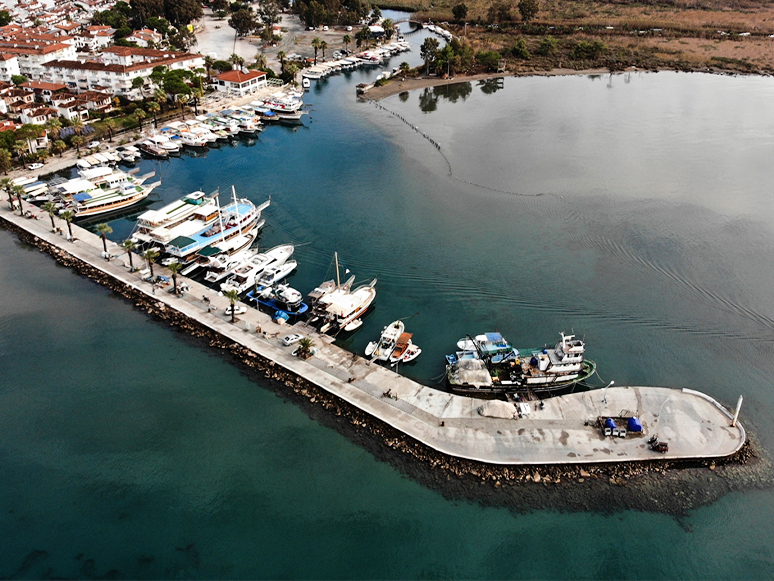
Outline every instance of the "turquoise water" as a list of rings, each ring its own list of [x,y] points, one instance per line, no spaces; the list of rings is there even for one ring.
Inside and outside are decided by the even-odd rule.
[[[359,351],[390,321],[404,316],[424,354],[400,372],[430,384],[443,370],[443,356],[464,333],[498,329],[520,346],[554,342],[561,330],[583,334],[606,382],[695,387],[731,405],[744,393],[743,420],[769,449],[774,444],[772,378],[772,206],[768,203],[774,124],[768,112],[774,88],[773,80],[674,74],[518,79],[420,91],[381,102],[390,112],[354,100],[354,85],[376,74],[361,71],[318,83],[308,95],[312,117],[300,129],[269,127],[252,146],[242,144],[161,163],[144,161],[141,172],[156,166],[164,184],[156,190],[165,202],[195,189],[230,188],[258,202],[273,196],[261,245],[297,242],[299,267],[290,282],[305,294],[326,277],[335,250],[360,280],[379,277],[376,306],[359,331],[342,342]],[[398,472],[193,341],[149,319],[127,302],[0,232],[0,539],[0,577],[251,578],[771,578],[774,573],[772,490],[732,493],[682,519],[636,511],[564,513],[548,510],[517,513],[444,497]],[[123,239],[131,229],[130,220],[116,220],[113,237]],[[441,153],[420,134],[441,143]]]

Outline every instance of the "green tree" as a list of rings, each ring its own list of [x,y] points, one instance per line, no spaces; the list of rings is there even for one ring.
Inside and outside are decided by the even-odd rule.
[[[229,300],[231,309],[231,322],[235,324],[235,303],[239,300],[239,296],[238,292],[234,289],[229,289],[223,293],[223,296]]]
[[[136,243],[130,238],[123,240],[120,245],[127,253],[129,259],[130,265],[130,271],[134,271],[132,252],[136,246]]]
[[[2,171],[6,176],[12,167],[12,157],[10,152],[5,149],[0,149],[0,171]]]
[[[232,70],[232,65],[227,61],[221,60],[217,60],[213,62],[212,68],[213,68],[221,73],[226,72]]]
[[[291,64],[286,67],[286,74],[291,82],[295,83],[296,76],[298,72],[299,68],[296,64]]]
[[[13,185],[12,190],[15,194],[17,198],[19,205],[20,216],[24,214],[23,203],[24,188],[19,185]]]
[[[235,53],[232,53],[228,59],[230,63],[231,63],[237,67],[242,67],[245,63],[245,62],[244,58],[239,55]]]
[[[399,69],[403,75],[407,74],[410,70],[410,65],[406,62],[405,61],[400,63],[399,68]]]
[[[52,231],[56,231],[56,226],[54,221],[54,217],[57,207],[53,202],[47,201],[40,207],[48,213],[51,221]]]
[[[273,38],[273,26],[280,21],[280,5],[274,0],[264,0],[258,4],[257,12],[264,28],[262,35],[263,39],[270,42]]]
[[[490,70],[497,70],[501,56],[497,51],[479,51],[476,55],[476,60],[481,64],[485,66]]]
[[[29,152],[29,146],[27,142],[20,140],[16,140],[13,145],[13,149],[18,157],[21,164],[24,165],[26,156]]]
[[[549,35],[543,38],[540,44],[536,50],[536,53],[542,56],[547,56],[552,55],[556,53],[558,44],[556,39]]]
[[[213,63],[214,65],[215,59],[211,56],[208,55],[204,57],[204,62],[206,70],[207,75],[208,79],[211,75],[211,71]]]
[[[515,46],[511,50],[511,54],[515,57],[520,59],[527,60],[531,58],[531,56],[524,38],[519,38]]]
[[[5,26],[9,24],[12,20],[12,18],[8,10],[0,10],[0,26]]]
[[[69,121],[76,135],[80,136],[83,130],[84,124],[82,119],[78,116]]]
[[[298,349],[297,353],[300,358],[306,359],[311,356],[314,345],[314,341],[309,337],[305,337],[298,341]]]
[[[173,96],[173,99],[177,101],[180,106],[181,114],[184,119],[184,106],[192,92],[191,88],[185,81],[190,80],[194,76],[190,71],[181,69],[177,69],[166,72],[164,79],[163,86],[165,92]]]
[[[512,21],[511,6],[509,2],[499,0],[493,3],[489,8],[487,12],[487,17],[490,23],[502,23]]]
[[[154,127],[158,127],[157,117],[157,113],[160,111],[161,107],[158,102],[154,101],[149,102],[147,107],[149,111],[153,114],[154,120]]]
[[[382,26],[385,32],[385,36],[389,41],[391,39],[394,33],[394,21],[391,19],[386,19],[382,21]]]
[[[284,51],[280,50],[276,55],[280,62],[281,67],[281,71],[284,71],[284,60],[286,56],[286,54]]]
[[[320,48],[322,52],[322,57],[324,61],[325,58],[325,51],[328,47],[328,43],[324,40],[323,39],[320,43]]]
[[[55,140],[52,145],[51,148],[54,153],[59,155],[60,159],[62,157],[62,153],[66,150],[66,143],[62,140]]]
[[[101,223],[96,226],[96,229],[102,239],[103,243],[103,249],[106,256],[108,253],[106,245],[106,235],[112,233],[113,229],[106,223]]]
[[[213,12],[224,11],[228,10],[229,6],[228,0],[212,0],[210,5]]]
[[[143,257],[146,261],[150,271],[150,275],[152,279],[154,276],[153,265],[155,261],[159,256],[159,254],[156,250],[148,249],[143,253]]]
[[[104,124],[105,128],[108,130],[109,134],[109,142],[112,142],[113,132],[116,125],[116,123],[114,119],[108,118],[109,119],[105,119]]]
[[[71,240],[73,240],[72,227],[72,222],[75,217],[75,213],[71,210],[65,210],[60,213],[60,217],[65,220],[68,228],[69,238]]]
[[[467,5],[463,3],[459,3],[452,8],[452,12],[454,17],[456,21],[462,21],[466,19],[468,13],[468,9]]]
[[[135,114],[136,117],[138,122],[140,132],[141,130],[142,132],[142,127],[143,121],[147,116],[147,115],[144,110],[140,109],[138,109]]]
[[[182,270],[183,264],[179,262],[173,262],[166,268],[171,272],[173,280],[173,291],[176,296],[178,294],[177,281],[177,277],[178,273]]]
[[[350,35],[348,34],[347,34],[343,36],[342,40],[343,44],[344,42],[345,50],[347,50],[348,44],[352,42],[352,39]]]
[[[257,24],[253,17],[252,13],[245,9],[234,12],[228,21],[228,25],[235,30],[238,36],[244,36],[248,35],[256,29]]]
[[[80,149],[79,149],[83,142],[83,138],[78,135],[76,135],[71,138],[71,144],[75,146],[77,151],[77,155],[80,156]]]
[[[574,59],[595,59],[607,52],[607,47],[601,40],[587,41],[583,40],[576,43],[571,52],[571,57]]]
[[[21,75],[12,75],[11,78],[12,83],[17,86],[27,82],[28,80],[27,76]]]
[[[314,48],[314,64],[316,67],[317,61],[317,54],[322,42],[320,38],[318,37],[314,37],[311,42],[311,46]]]
[[[434,63],[438,55],[438,50],[440,45],[438,40],[432,37],[427,37],[424,41],[420,48],[420,55],[425,63],[426,69],[426,74],[429,74],[429,66]]]
[[[142,90],[144,87],[145,83],[145,79],[142,77],[138,76],[133,79],[131,85],[133,89],[138,89]]]
[[[363,44],[367,45],[370,40],[370,30],[368,26],[364,26],[357,32],[355,36],[356,42],[356,46],[360,48]]]
[[[518,5],[518,9],[521,16],[522,21],[527,23],[536,17],[539,11],[539,5],[538,0],[520,0]]]
[[[0,189],[4,190],[8,195],[9,206],[13,204],[13,200],[11,196],[11,186],[12,182],[11,178],[8,177],[0,179]]]
[[[372,12],[371,11],[370,23],[373,24],[377,23],[382,16],[381,10],[378,6],[374,6]]]
[[[56,118],[51,118],[45,123],[45,127],[49,135],[55,139],[59,138],[59,134],[62,127],[62,124],[60,120]]]

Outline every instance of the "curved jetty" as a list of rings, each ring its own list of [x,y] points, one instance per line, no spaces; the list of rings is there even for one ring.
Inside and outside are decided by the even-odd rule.
[[[174,313],[178,319],[188,319],[218,335],[224,342],[315,385],[430,448],[447,455],[497,465],[577,464],[653,460],[683,460],[727,457],[741,449],[747,437],[740,423],[733,425],[732,414],[709,396],[695,391],[654,387],[618,387],[574,394],[535,402],[497,402],[496,410],[491,401],[455,395],[424,386],[331,344],[332,340],[301,323],[290,328],[273,323],[267,314],[251,308],[233,324],[222,314],[230,302],[208,287],[186,279],[191,292],[180,297],[142,281],[139,273],[129,271],[125,252],[112,242],[107,245],[113,260],[102,259],[102,240],[96,235],[73,225],[74,243],[52,230],[48,214],[26,203],[36,220],[18,216],[3,203],[0,218],[13,231],[32,240],[44,250],[93,273],[93,277],[128,296],[145,295],[157,312]],[[319,351],[307,361],[291,355],[296,346],[284,346],[280,339],[293,331],[312,337]],[[608,417],[624,428],[629,417],[637,417],[643,431],[605,435],[604,422]],[[648,440],[654,435],[669,448],[663,453],[651,449]],[[141,257],[133,255],[134,265],[141,265]],[[169,274],[158,264],[157,273]],[[57,225],[67,231],[64,221]]]

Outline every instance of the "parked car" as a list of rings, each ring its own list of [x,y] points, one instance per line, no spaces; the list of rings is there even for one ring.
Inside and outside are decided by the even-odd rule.
[[[98,141],[93,141],[89,143],[88,146],[89,149],[96,148],[100,147],[100,142]]]
[[[347,32],[351,32],[353,30],[352,26],[347,26],[346,29]]]
[[[29,165],[26,167],[30,170],[36,170],[40,169],[44,167],[42,163],[33,163]]]
[[[323,31],[328,31],[329,29],[329,27],[327,26],[323,26]]]
[[[284,337],[283,341],[283,345],[289,346],[299,341],[303,338],[303,335],[296,333]]]
[[[235,305],[234,308],[234,313],[235,315],[239,315],[243,314],[247,312],[247,307],[243,305]],[[232,310],[231,306],[230,306],[225,309],[224,313],[226,316],[230,316],[232,314],[231,311]]]

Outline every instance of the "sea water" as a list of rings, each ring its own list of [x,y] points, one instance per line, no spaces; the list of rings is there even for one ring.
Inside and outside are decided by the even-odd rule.
[[[359,282],[378,278],[376,304],[359,331],[338,341],[358,353],[391,321],[402,317],[424,354],[398,372],[433,386],[444,369],[444,357],[464,334],[499,330],[518,346],[555,343],[562,331],[583,337],[605,383],[694,387],[730,405],[743,393],[742,421],[769,449],[774,444],[772,380],[772,215],[769,162],[774,152],[774,122],[768,112],[774,89],[773,80],[669,73],[509,79],[419,90],[374,104],[356,102],[354,87],[377,73],[362,70],[316,82],[305,98],[311,111],[302,128],[270,127],[256,140],[164,162],[142,161],[141,174],[154,167],[162,180],[157,206],[196,189],[236,191],[258,203],[272,197],[261,247],[294,241],[299,269],[288,281],[304,294],[334,273],[330,262],[335,250]],[[518,513],[445,497],[421,485],[247,377],[217,353],[147,317],[122,298],[63,267],[0,231],[0,577],[234,578],[769,578],[774,574],[772,490],[733,493],[682,518],[633,511],[566,513],[549,510]],[[130,235],[132,219],[112,220],[116,241]],[[420,62],[414,53],[393,58],[390,66]]]

